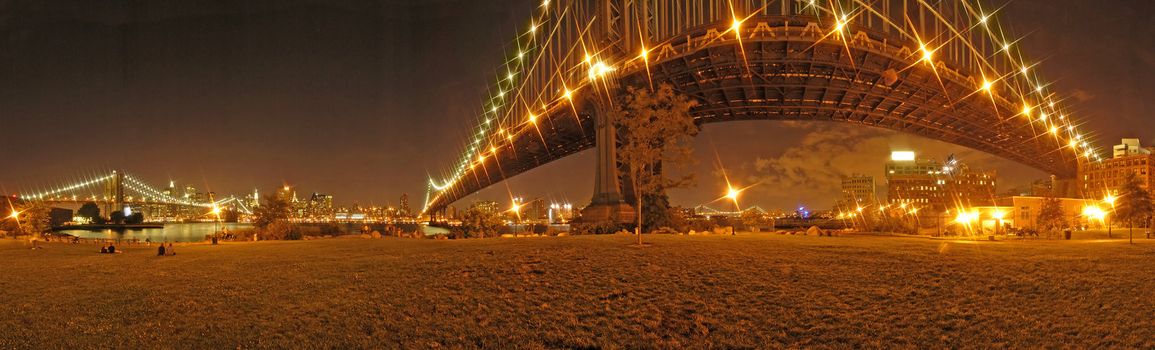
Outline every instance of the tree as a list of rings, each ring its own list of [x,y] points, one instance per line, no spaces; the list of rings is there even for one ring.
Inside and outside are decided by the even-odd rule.
[[[110,213],[109,219],[109,223],[118,225],[126,223],[126,217],[123,211],[119,210],[115,210]]]
[[[38,236],[42,233],[49,231],[52,227],[51,225],[50,208],[42,202],[27,202],[20,211],[19,220],[20,227],[23,229],[24,233],[34,236]]]
[[[1126,176],[1123,184],[1120,189],[1120,204],[1116,212],[1116,217],[1127,223],[1129,231],[1129,239],[1133,244],[1133,228],[1136,223],[1145,223],[1155,210],[1155,203],[1153,203],[1150,192],[1143,187],[1138,177],[1135,173],[1131,173]]]
[[[761,227],[766,225],[768,221],[766,219],[764,214],[755,210],[746,210],[740,214],[740,218],[747,231],[759,232]]]
[[[86,218],[91,223],[99,223],[103,221],[100,213],[101,211],[97,203],[93,202],[86,202],[77,210],[76,215],[77,217]]]
[[[144,222],[144,218],[143,213],[137,212],[135,212],[125,218],[125,223],[128,224],[140,224]]]
[[[499,235],[500,231],[504,224],[497,214],[482,209],[477,207],[470,207],[463,216],[461,229],[464,236],[463,238],[471,238],[494,237]]]
[[[1067,225],[1066,219],[1059,199],[1052,196],[1044,197],[1037,219],[1037,225],[1039,229],[1049,233],[1053,233],[1066,227]]]
[[[289,204],[286,200],[275,195],[267,195],[263,197],[264,203],[260,206],[256,208],[254,212],[255,218],[253,222],[254,226],[258,228],[263,229],[274,223],[287,221],[289,213]]]
[[[619,160],[626,164],[634,195],[637,214],[637,239],[640,246],[643,229],[643,210],[646,195],[663,194],[665,189],[686,186],[693,182],[692,174],[676,179],[669,178],[658,168],[664,166],[683,166],[692,159],[692,140],[699,130],[689,111],[698,104],[686,96],[676,92],[670,84],[661,84],[657,89],[629,87],[623,103],[618,104],[615,119],[622,136],[618,150]]]

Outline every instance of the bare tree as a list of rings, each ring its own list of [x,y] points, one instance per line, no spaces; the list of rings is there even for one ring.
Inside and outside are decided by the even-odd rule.
[[[689,111],[698,104],[686,96],[676,92],[670,84],[662,84],[655,89],[629,87],[624,101],[615,108],[617,126],[622,132],[621,145],[618,149],[620,160],[627,165],[636,203],[637,217],[637,241],[640,246],[642,242],[644,196],[663,193],[665,189],[686,186],[693,182],[692,174],[677,179],[669,178],[668,171],[661,171],[658,166],[683,166],[692,160],[692,140],[699,130]]]

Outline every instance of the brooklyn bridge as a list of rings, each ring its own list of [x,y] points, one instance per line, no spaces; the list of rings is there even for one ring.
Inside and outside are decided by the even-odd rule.
[[[979,150],[1036,168],[1059,178],[1066,192],[1077,191],[1076,178],[1081,165],[1102,160],[1058,91],[1052,91],[1047,80],[1037,74],[1037,63],[1015,45],[1021,39],[1000,26],[998,8],[984,7],[983,1],[867,0],[844,1],[734,0],[543,0],[509,47],[508,57],[476,121],[471,138],[463,142],[461,156],[442,173],[430,179],[425,212],[435,215],[453,202],[496,183],[583,150],[596,148],[595,191],[586,214],[601,218],[623,205],[612,105],[627,87],[651,87],[665,83],[698,102],[691,114],[701,124],[742,120],[814,121],[846,123],[898,131]]]

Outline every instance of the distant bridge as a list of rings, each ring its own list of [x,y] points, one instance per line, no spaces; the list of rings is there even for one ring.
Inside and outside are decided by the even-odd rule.
[[[103,207],[105,214],[114,210],[121,210],[127,206],[136,205],[140,206],[159,205],[194,208],[205,208],[206,213],[210,208],[233,208],[245,213],[252,213],[251,209],[243,201],[233,196],[217,200],[212,198],[199,199],[160,190],[130,174],[120,171],[113,171],[105,173],[100,173],[43,190],[19,194],[19,199],[54,204],[79,204],[94,202]]]

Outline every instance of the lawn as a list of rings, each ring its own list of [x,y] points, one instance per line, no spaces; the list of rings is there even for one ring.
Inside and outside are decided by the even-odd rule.
[[[48,244],[34,251],[18,240],[0,240],[0,259],[4,264],[0,287],[0,348],[652,348],[1155,348],[1155,240],[1139,239],[1134,246],[1118,240],[968,242],[904,237],[855,236],[829,237],[740,234],[736,236],[646,236],[652,247],[631,248],[632,237],[621,235],[443,241],[387,238],[375,240],[348,238],[308,241],[179,246],[175,257],[156,257],[152,247],[129,247],[125,254],[103,255],[92,245]]]

